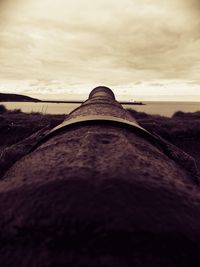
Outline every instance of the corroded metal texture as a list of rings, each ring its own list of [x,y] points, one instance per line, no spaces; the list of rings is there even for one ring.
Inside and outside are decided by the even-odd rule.
[[[71,126],[82,125],[86,125],[98,123],[106,123],[115,124],[122,127],[125,127],[125,125],[131,126],[137,131],[139,131],[145,135],[152,136],[146,130],[139,126],[135,119],[123,108],[121,104],[118,103],[115,99],[114,93],[108,87],[101,86],[92,90],[88,98],[81,106],[77,108],[68,115],[65,121],[61,124],[54,128],[45,136],[41,140],[33,149],[33,150],[47,140],[51,138],[60,132],[64,130],[68,130]]]
[[[107,99],[111,98],[111,99],[115,100],[115,96],[111,89],[107,88],[109,87],[102,86],[98,86],[100,87],[95,87],[97,88],[93,89],[89,95],[89,99],[91,99],[95,97],[102,97]]]
[[[31,153],[20,160],[10,169],[1,184],[0,189],[0,235],[5,245],[1,252],[0,262],[2,266],[36,266],[120,266],[126,267],[133,266],[193,266],[200,263],[199,253],[200,241],[200,199],[199,190],[184,170],[164,153],[161,149],[150,142],[139,133],[127,127],[121,127],[121,124],[93,122],[88,124],[75,124],[71,127],[59,132],[44,142]],[[129,114],[114,98],[105,87],[91,94],[89,99],[79,108],[72,112],[67,118],[67,123],[82,116],[109,116],[132,123],[137,126],[137,122]]]
[[[137,122],[115,99],[114,93],[108,87],[101,86],[92,90],[90,94],[88,99],[79,107],[70,113],[66,120],[62,123],[47,133],[31,150],[31,152],[38,148],[40,145],[56,135],[64,131],[67,131],[74,127],[92,125],[99,124],[97,125],[102,125],[106,124],[118,128],[126,128],[132,132],[147,140],[152,144],[157,147],[166,155],[180,165],[187,171],[191,173],[191,178],[195,183],[199,183],[199,175],[194,159],[182,151],[167,142],[158,136],[152,134],[140,126]]]
[[[94,89],[93,89],[88,99],[79,107],[70,113],[68,117],[67,116],[67,120],[81,116],[93,116],[97,115],[104,116],[111,116],[127,120],[133,122],[137,123],[135,119],[124,109],[120,103],[116,101],[113,93],[109,88],[105,87],[98,87]]]

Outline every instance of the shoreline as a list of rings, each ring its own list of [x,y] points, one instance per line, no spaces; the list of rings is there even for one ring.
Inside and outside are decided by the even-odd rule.
[[[59,100],[42,100],[30,101],[26,101],[20,100],[22,101],[17,100],[19,101],[13,100],[3,100],[5,101],[0,101],[0,103],[9,102],[13,102],[30,103],[58,103],[59,105],[59,103],[63,104],[61,103],[72,104],[81,104],[85,101],[83,100],[84,101],[78,100],[69,100],[65,101]],[[138,101],[134,102],[124,101],[119,101],[120,104],[125,105],[146,105],[146,103],[140,102],[136,102]]]

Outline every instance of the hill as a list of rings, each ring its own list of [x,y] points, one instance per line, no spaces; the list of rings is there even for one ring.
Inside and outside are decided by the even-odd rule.
[[[0,102],[41,102],[41,100],[34,98],[29,97],[27,96],[16,94],[10,94],[4,93],[0,93]]]

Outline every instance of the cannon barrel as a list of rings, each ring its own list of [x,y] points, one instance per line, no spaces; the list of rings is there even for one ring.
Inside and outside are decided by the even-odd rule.
[[[119,128],[126,128],[131,131],[145,139],[155,146],[171,159],[173,160],[188,172],[189,172],[191,176],[191,180],[195,183],[199,184],[199,171],[197,170],[195,160],[190,156],[158,136],[149,132],[145,129],[141,127],[130,113],[126,110],[116,101],[115,96],[113,92],[110,88],[104,86],[100,86],[93,89],[89,95],[89,98],[79,107],[70,113],[65,121],[47,133],[31,150],[31,152],[35,150],[40,145],[61,132],[69,129],[73,127],[84,125],[104,124],[112,125]]]
[[[74,126],[81,125],[85,125],[98,123],[105,124],[112,124],[119,127],[131,128],[136,132],[140,133],[140,134],[145,136],[149,140],[158,144],[159,142],[153,135],[140,126],[129,112],[123,108],[121,104],[115,100],[115,96],[111,89],[107,87],[103,86],[99,86],[92,90],[90,94],[88,99],[80,106],[69,114],[64,122],[54,128],[43,137],[38,144],[30,151],[32,152],[37,147],[60,132],[65,131],[70,128]]]
[[[199,266],[200,262],[199,250],[200,246],[200,197],[197,179],[192,168],[183,168],[179,161],[183,161],[186,166],[191,158],[161,138],[147,131],[139,125],[129,112],[118,103],[111,89],[102,86],[94,89],[90,94],[88,99],[79,107],[67,115],[64,122],[47,133],[28,154],[19,160],[6,174],[0,184],[0,235],[1,239],[0,256],[0,265],[9,267],[16,266],[22,267],[47,266],[95,266],[106,267],[115,266],[126,267],[133,266],[140,267],[151,266],[158,267]]]
[[[110,98],[114,100],[115,100],[115,96],[112,90],[107,87],[103,86],[99,86],[99,87],[94,88],[89,95],[89,99],[96,97],[99,97]]]

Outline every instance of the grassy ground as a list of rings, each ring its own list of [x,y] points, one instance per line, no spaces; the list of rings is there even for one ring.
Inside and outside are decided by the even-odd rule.
[[[193,113],[184,113],[180,111],[175,113],[171,118],[143,113],[141,112],[137,112],[133,110],[128,110],[137,120],[141,126],[153,133],[155,133],[161,136],[186,152],[195,158],[199,169],[200,169],[200,111]]]
[[[46,127],[52,128],[59,124],[64,120],[65,116],[66,115],[52,115],[37,113],[24,113],[19,110],[9,111],[2,107],[2,104],[0,107],[0,148],[12,145],[24,139],[43,128]]]
[[[19,149],[19,144],[25,144],[23,147],[27,146],[27,142],[29,142],[29,137],[33,135],[34,139],[34,134],[44,128],[49,129],[54,127],[59,124],[65,119],[66,115],[52,115],[37,113],[24,113],[19,110],[11,111],[6,110],[4,106],[0,105],[0,167],[2,171],[0,171],[0,176],[2,176],[5,172],[18,158],[15,153],[15,148]],[[195,113],[188,113],[178,112],[174,114],[172,118],[160,116],[151,115],[133,110],[128,110],[131,113],[141,126],[153,133],[155,133],[161,136],[185,151],[196,159],[198,168],[200,169],[200,111]],[[9,152],[2,160],[2,152],[3,154],[6,148]],[[25,153],[23,150],[21,153]]]
[[[29,152],[30,148],[35,144],[40,133],[52,128],[59,124],[65,119],[66,115],[52,115],[37,113],[24,113],[19,110],[11,111],[6,110],[4,106],[0,105],[0,178],[4,175],[7,170],[18,160]]]

